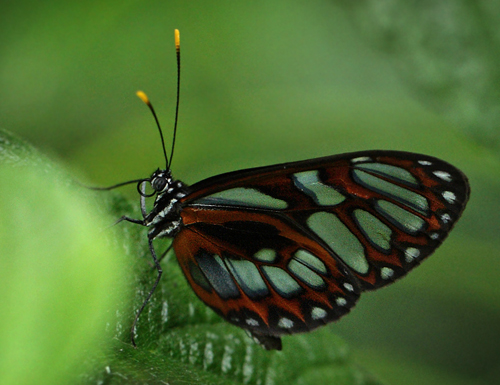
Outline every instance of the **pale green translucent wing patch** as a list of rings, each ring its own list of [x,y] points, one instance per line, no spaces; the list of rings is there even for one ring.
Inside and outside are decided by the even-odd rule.
[[[296,187],[315,201],[315,203],[321,206],[334,206],[340,204],[347,198],[334,188],[320,181],[318,170],[311,170],[293,174],[292,178]]]
[[[221,191],[196,200],[193,204],[225,206],[241,206],[268,209],[274,209],[281,210],[285,209],[289,206],[286,201],[272,197],[253,188],[239,187]]]
[[[320,238],[326,243],[328,247],[346,263],[350,267],[358,273],[364,274],[368,273],[369,265],[365,255],[364,247],[356,237],[340,220],[335,214],[327,212],[318,212],[311,215],[307,220],[308,227]]]

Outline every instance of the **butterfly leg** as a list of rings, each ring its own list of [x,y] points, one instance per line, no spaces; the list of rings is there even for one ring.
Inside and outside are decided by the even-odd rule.
[[[135,340],[135,336],[134,338],[137,323],[140,316],[156,289],[160,281],[163,272],[162,270],[153,245],[152,240],[148,238],[148,242],[150,251],[154,262],[154,265],[156,269],[158,274],[156,279],[150,291],[136,315],[133,324],[131,328],[131,340],[133,347],[137,347]],[[134,222],[137,223],[139,222]]]
[[[144,225],[144,221],[139,219],[131,218],[127,216],[121,216],[113,225],[113,226],[123,221],[131,222],[132,223]]]
[[[143,218],[143,220],[142,220],[131,218],[127,216],[123,216],[116,221],[113,225],[115,225],[123,221],[131,222],[132,223],[144,225],[144,219],[145,219],[147,215],[146,202],[145,192],[146,186],[146,182],[143,182],[140,187],[143,194],[141,194],[140,201],[140,205],[141,211]]]
[[[173,247],[173,243],[171,243],[168,247],[162,254],[158,260],[159,264],[160,263],[172,248]]]
[[[161,255],[158,259],[158,263],[162,263],[161,262],[171,249],[172,249],[173,245],[172,242],[167,248]],[[156,269],[156,266],[154,265],[151,266],[153,267],[151,268]]]

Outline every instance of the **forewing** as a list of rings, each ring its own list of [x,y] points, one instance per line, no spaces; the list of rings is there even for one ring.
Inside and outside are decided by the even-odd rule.
[[[469,193],[468,181],[462,172],[449,164],[436,158],[418,154],[390,151],[368,151],[232,172],[207,179],[192,186],[192,191],[182,202],[184,206],[182,214],[185,227],[178,238],[196,238],[206,245],[203,249],[219,253],[232,251],[237,241],[232,237],[211,240],[203,226],[219,223],[229,229],[224,223],[229,212],[234,214],[231,220],[239,222],[242,232],[258,224],[280,230],[280,236],[293,242],[296,247],[305,244],[321,248],[321,252],[314,251],[313,255],[323,261],[335,260],[335,268],[344,273],[344,266],[356,277],[362,290],[374,289],[385,285],[404,275],[434,251],[446,237],[465,207]],[[252,262],[253,248],[241,242],[237,257]],[[191,249],[200,249],[194,244],[187,244],[178,255],[180,260],[186,255],[195,258]],[[291,252],[278,251],[279,255],[291,257]],[[273,241],[270,236],[267,247],[273,250]]]

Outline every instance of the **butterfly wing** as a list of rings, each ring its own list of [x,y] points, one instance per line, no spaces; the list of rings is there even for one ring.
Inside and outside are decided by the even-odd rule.
[[[225,319],[245,329],[252,331],[254,335],[273,336],[307,331],[339,318],[355,304],[360,292],[357,281],[343,263],[332,257],[329,251],[309,237],[292,221],[264,213],[238,210],[208,210],[191,207],[183,214],[183,220],[189,223],[174,240],[174,248],[180,264],[189,282],[198,296]]]
[[[354,305],[361,291],[375,289],[390,283],[404,275],[434,251],[443,241],[464,209],[469,193],[468,180],[458,169],[436,158],[417,154],[389,151],[368,151],[238,171],[210,178],[193,185],[189,194],[181,200],[183,227],[174,240],[174,249],[184,273],[198,296],[227,320],[252,332],[254,336],[273,336],[310,330],[341,317]]]

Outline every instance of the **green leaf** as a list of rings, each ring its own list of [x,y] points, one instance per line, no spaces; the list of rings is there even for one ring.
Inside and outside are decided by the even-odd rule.
[[[0,384],[43,384],[72,383],[78,379],[84,361],[99,354],[111,345],[110,323],[114,321],[114,314],[109,310],[123,308],[127,301],[121,298],[125,291],[126,270],[124,258],[102,232],[107,219],[98,214],[98,208],[78,187],[70,185],[67,173],[40,155],[27,144],[7,132],[0,132],[0,208],[0,281],[2,321],[0,325],[0,338],[2,345],[0,352]],[[86,370],[94,370],[89,365]]]

